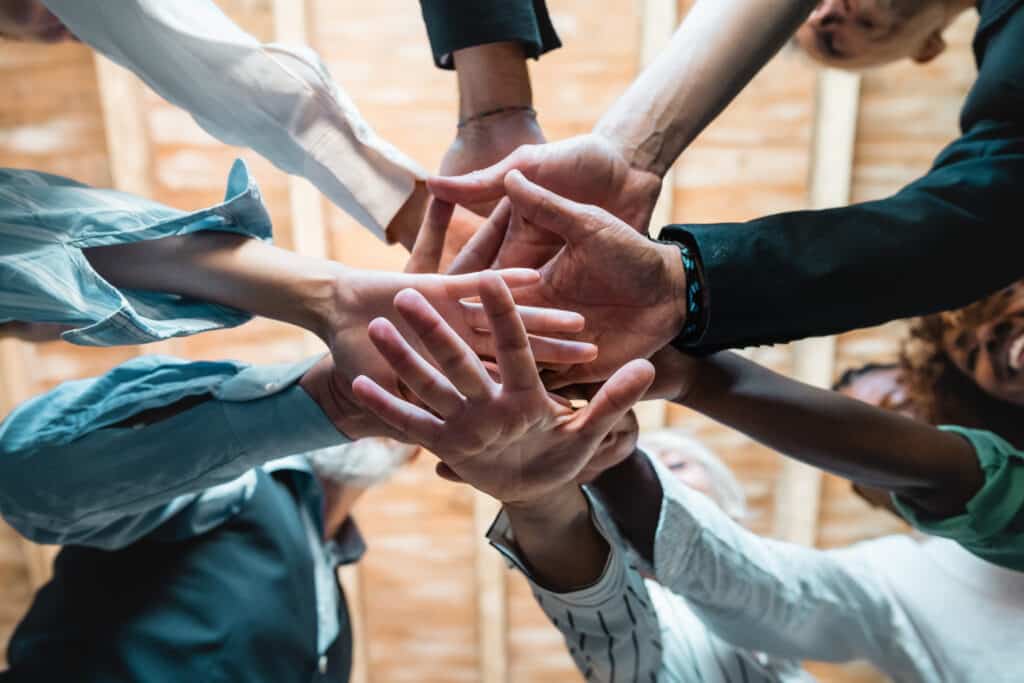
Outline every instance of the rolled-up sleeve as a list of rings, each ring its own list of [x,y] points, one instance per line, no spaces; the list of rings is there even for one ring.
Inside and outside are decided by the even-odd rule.
[[[948,538],[957,542],[970,552],[990,562],[1018,571],[1024,571],[1024,454],[1003,439],[990,432],[953,426],[942,426],[943,430],[959,434],[971,444],[974,449],[985,478],[983,486],[967,504],[963,514],[945,518],[936,518],[915,508],[913,504],[893,495],[894,504],[904,518],[916,528],[928,534]]]
[[[297,382],[316,359],[293,365],[256,367],[230,362],[190,362],[146,355],[129,361],[101,377],[67,383],[17,408],[0,426],[0,513],[16,530],[34,541],[45,543],[77,543],[108,547],[121,545],[126,537],[139,537],[170,517],[183,503],[181,497],[221,485],[270,460],[348,442]],[[209,400],[167,419],[139,427],[120,427],[121,422],[147,410],[174,405],[186,397],[209,395]]]
[[[205,231],[225,231],[269,241],[272,233],[271,222],[256,185],[243,162],[237,160],[229,176],[223,203],[194,212],[180,211],[151,201],[111,190],[92,188],[61,177],[28,171],[0,169],[0,323],[14,321],[61,324],[70,328],[62,337],[71,343],[99,346],[140,344],[240,325],[252,317],[243,311],[175,295],[117,288],[98,275],[82,252],[87,248],[131,243]]]
[[[107,0],[90,4],[77,0],[44,0],[47,7],[66,24],[79,39],[139,76],[158,94],[189,112],[204,129],[225,143],[252,148],[287,173],[305,177],[329,199],[383,239],[386,228],[411,195],[416,180],[425,178],[425,171],[374,132],[345,93],[338,88],[316,54],[308,49],[261,43],[240,28],[208,0]]]

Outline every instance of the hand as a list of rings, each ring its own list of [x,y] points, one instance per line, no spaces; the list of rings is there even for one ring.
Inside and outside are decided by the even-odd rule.
[[[575,203],[534,184],[514,170],[506,179],[505,187],[513,209],[521,214],[522,220],[563,240],[565,245],[541,270],[541,281],[515,291],[519,304],[569,309],[580,313],[586,318],[586,329],[575,338],[595,343],[600,350],[596,361],[562,373],[547,383],[550,388],[603,380],[630,359],[649,357],[667,345],[681,330],[685,321],[686,281],[680,253],[674,245],[652,242],[604,210]],[[481,244],[475,236],[466,249],[484,254],[492,248]]]
[[[608,138],[592,133],[552,143],[520,147],[506,158],[490,167],[459,177],[435,177],[428,180],[429,190],[437,197],[453,203],[468,205],[497,200],[505,195],[504,178],[511,170],[518,170],[530,180],[576,202],[599,206],[646,235],[661,186],[661,178],[654,173],[630,166],[622,152]]]
[[[576,483],[581,485],[590,484],[600,476],[603,472],[616,466],[629,457],[636,447],[639,431],[639,425],[634,411],[630,410],[615,426],[602,442],[595,454],[576,478]]]
[[[442,159],[439,172],[443,176],[459,176],[491,166],[501,161],[520,147],[526,145],[538,145],[545,142],[545,137],[533,113],[528,111],[510,111],[479,119],[471,120],[458,130],[455,139]],[[482,216],[490,215],[496,204],[496,200],[466,203],[468,209]]]
[[[653,368],[643,359],[624,365],[598,392],[586,408],[574,412],[568,403],[548,394],[542,386],[523,322],[506,284],[492,272],[481,276],[480,295],[493,338],[500,383],[491,377],[475,353],[419,291],[404,291],[395,298],[395,307],[415,336],[402,335],[388,319],[374,320],[368,331],[375,346],[426,408],[418,407],[389,391],[371,378],[359,377],[353,383],[352,392],[367,410],[395,429],[434,452],[452,475],[507,504],[527,504],[575,480],[602,442],[653,381]],[[418,339],[437,363],[439,371],[409,344],[410,339]]]

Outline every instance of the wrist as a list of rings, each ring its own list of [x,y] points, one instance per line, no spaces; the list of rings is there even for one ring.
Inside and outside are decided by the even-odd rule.
[[[400,243],[411,252],[424,218],[428,201],[430,196],[424,181],[417,180],[414,185],[413,191],[385,229],[385,238],[388,244]]]
[[[459,95],[459,119],[463,120],[481,113],[503,107],[532,106],[532,91],[524,50],[518,42],[499,42],[476,46],[454,51],[453,56],[458,77]]]
[[[664,322],[664,336],[666,344],[675,339],[683,330],[687,322],[688,312],[688,285],[686,271],[681,253],[677,244],[654,241],[652,243],[658,252],[662,265],[663,278],[668,285],[669,298],[664,307],[665,311]]]
[[[583,520],[589,520],[590,512],[588,503],[579,486],[572,481],[561,486],[555,490],[546,492],[542,495],[526,500],[502,501],[511,521],[520,525],[525,524],[553,529],[568,529]]]

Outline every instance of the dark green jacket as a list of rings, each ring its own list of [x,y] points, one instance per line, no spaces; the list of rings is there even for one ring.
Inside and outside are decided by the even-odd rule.
[[[0,673],[1,683],[346,683],[351,665],[351,631],[343,595],[339,607],[340,634],[322,661],[317,652],[317,618],[313,560],[294,494],[287,484],[258,469],[254,493],[237,514],[214,529],[194,537],[178,538],[173,528],[164,533],[161,529],[122,549],[106,550],[81,546],[65,546],[55,560],[53,579],[40,590],[9,644],[10,671]]]
[[[787,341],[798,338],[835,333],[900,318],[959,307],[984,296],[1024,276],[1024,0],[980,0],[981,21],[973,45],[980,72],[961,113],[962,136],[943,151],[928,174],[888,199],[828,210],[786,213],[737,224],[668,226],[661,238],[694,241],[702,261],[709,298],[706,330],[693,348],[697,352]]]
[[[420,0],[435,62],[441,68],[453,68],[451,53],[456,50],[488,43],[516,41],[521,42],[528,57],[534,58],[561,45],[550,19],[544,0]]]

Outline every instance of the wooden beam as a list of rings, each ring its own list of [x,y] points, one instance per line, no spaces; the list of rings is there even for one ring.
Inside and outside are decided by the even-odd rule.
[[[492,548],[486,538],[486,532],[500,509],[500,504],[485,494],[474,492],[474,524],[476,543],[477,608],[478,612],[479,640],[480,683],[506,683],[508,676],[508,644],[507,569],[500,554]]]
[[[136,76],[97,52],[93,54],[106,138],[106,144],[112,184],[115,189],[145,197],[152,197],[150,143],[144,116],[142,83]]]
[[[850,199],[859,102],[860,79],[858,75],[830,69],[819,72],[816,89],[815,131],[812,142],[812,161],[809,200],[811,209],[824,209],[848,204]],[[787,458],[783,462],[783,469],[776,488],[774,534],[779,539],[812,546],[816,541],[822,480],[822,471]],[[794,378],[826,389],[831,385],[834,373],[836,341],[834,337],[800,340],[791,346]]]
[[[289,194],[290,214],[294,252],[318,258],[328,258],[328,243],[322,196],[307,180],[289,175]],[[369,683],[371,676],[362,576],[358,564],[339,568],[339,580],[346,595],[353,638],[352,667],[349,679],[351,683]],[[304,45],[311,44],[308,33],[308,9],[306,0],[273,0],[274,39],[281,43]],[[305,333],[303,340],[302,350],[304,354],[320,353],[325,349],[321,340],[311,333]]]

